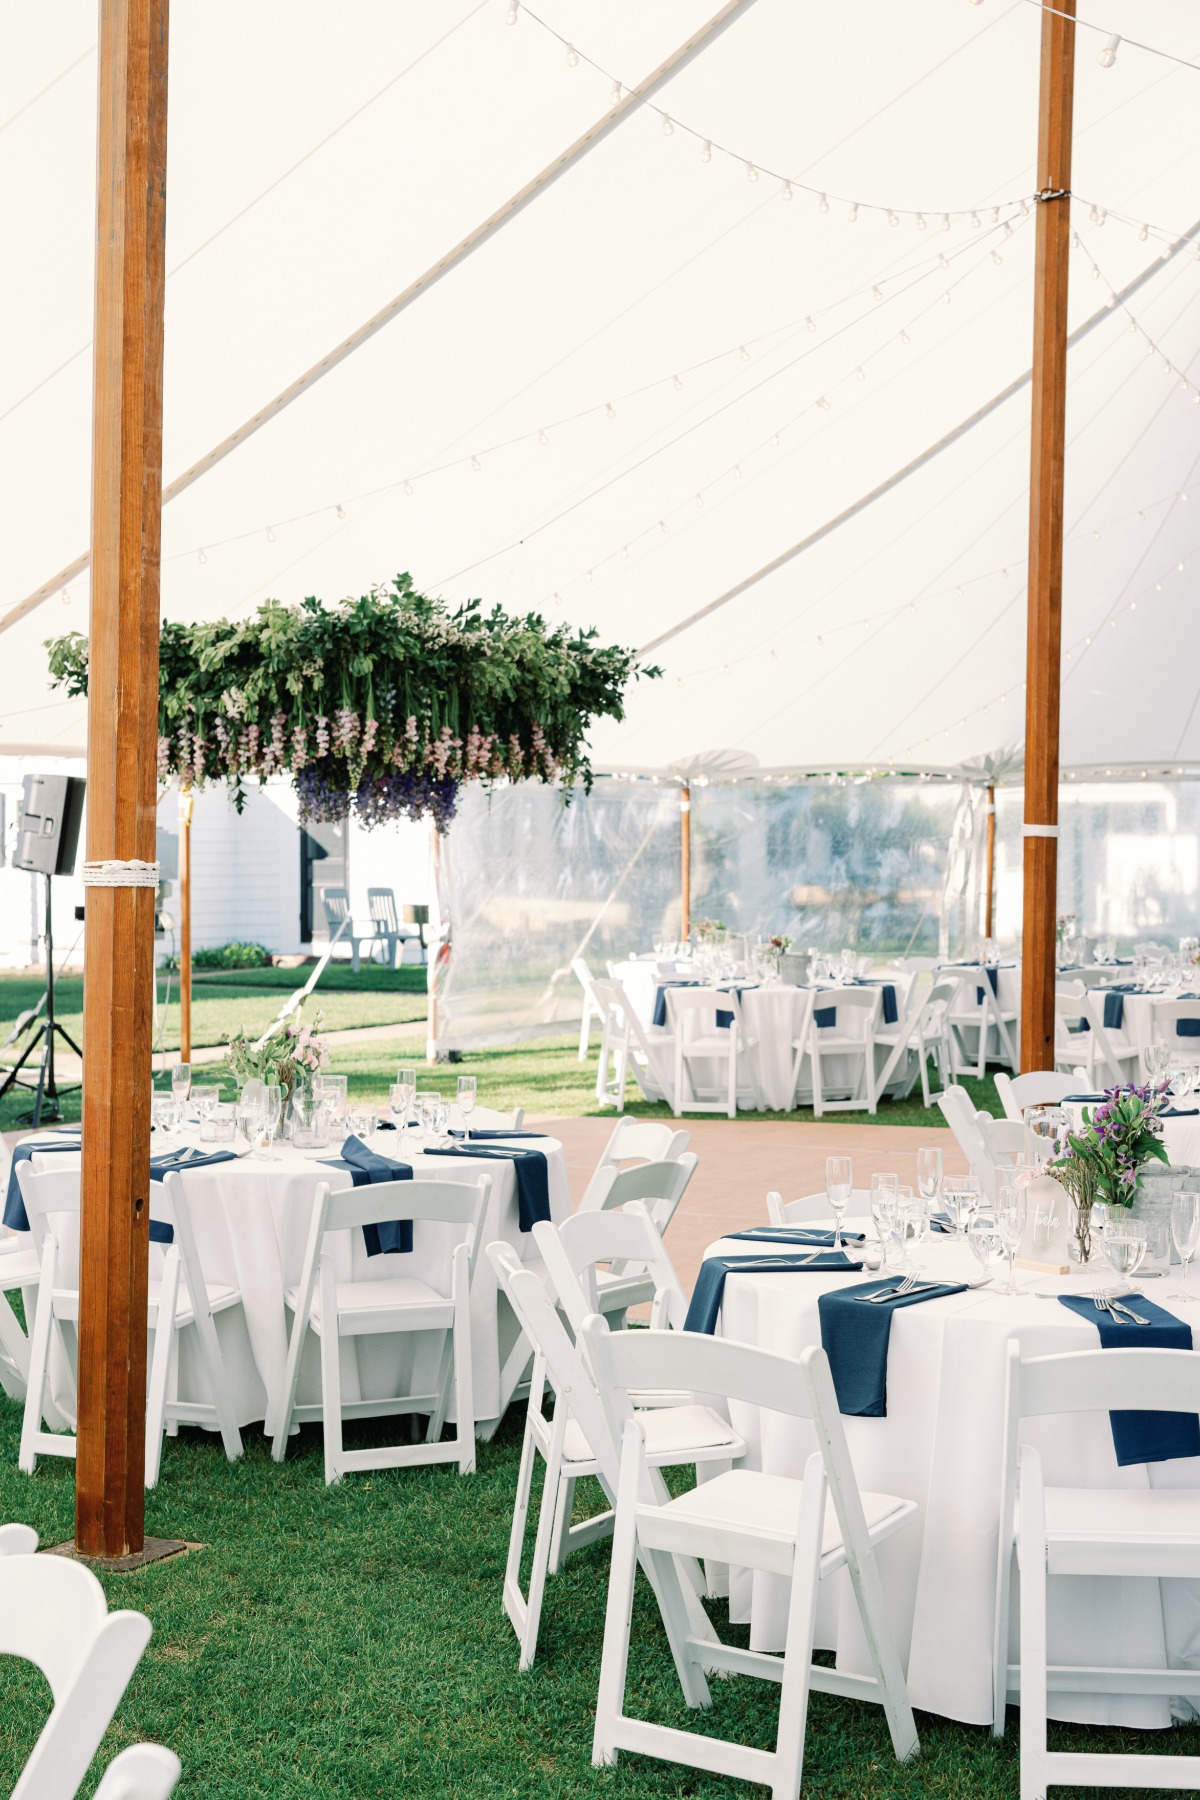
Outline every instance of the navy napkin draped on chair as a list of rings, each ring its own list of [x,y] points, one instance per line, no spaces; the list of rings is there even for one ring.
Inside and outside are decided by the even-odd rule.
[[[321,1159],[324,1165],[348,1170],[354,1187],[393,1181],[411,1180],[413,1176],[412,1165],[383,1157],[372,1151],[354,1134],[343,1143],[341,1157],[336,1159]],[[410,1253],[413,1247],[413,1221],[404,1219],[364,1225],[362,1229],[368,1257],[393,1253]]]
[[[17,1165],[29,1161],[34,1154],[81,1152],[81,1139],[75,1138],[68,1141],[43,1143],[33,1142],[20,1144],[14,1150],[4,1211],[4,1224],[13,1231],[27,1231],[29,1227],[17,1176]],[[157,1154],[150,1159],[151,1180],[159,1180],[170,1171],[188,1171],[236,1159],[233,1151],[202,1152],[188,1146],[182,1146],[175,1150]],[[168,1245],[174,1238],[173,1228],[168,1222],[150,1219],[149,1241]]]
[[[1189,1414],[1125,1410],[1109,1413],[1117,1465],[1124,1466],[1200,1456],[1200,1416]],[[1090,1297],[1059,1295],[1060,1303],[1097,1328],[1102,1347],[1139,1347],[1193,1350],[1192,1329],[1187,1323],[1138,1293],[1125,1297],[1130,1309],[1150,1321],[1145,1325],[1117,1322],[1109,1312],[1097,1309]]]
[[[425,1150],[425,1154],[431,1156],[512,1161],[514,1168],[518,1201],[519,1227],[522,1232],[530,1232],[536,1222],[551,1222],[547,1158],[543,1152],[524,1148],[503,1149],[498,1146],[478,1147],[466,1144]]]
[[[818,1299],[822,1344],[828,1357],[840,1412],[849,1416],[886,1417],[886,1378],[892,1314],[898,1309],[966,1291],[966,1284],[946,1282],[931,1290],[919,1290],[886,1302],[868,1303],[865,1296],[898,1287],[901,1277],[892,1276],[823,1294]]]
[[[853,986],[880,986],[882,993],[882,1019],[885,1026],[899,1023],[899,1009],[896,988],[891,982],[878,983],[868,977],[855,979]],[[837,1009],[836,1004],[814,1007],[813,1020],[819,1029],[834,1028],[837,1021]],[[832,990],[820,990],[827,995]]]
[[[720,1311],[726,1277],[740,1272],[769,1274],[801,1272],[824,1273],[842,1273],[860,1271],[863,1263],[850,1260],[845,1254],[829,1251],[806,1255],[709,1257],[702,1263],[685,1319],[684,1329],[713,1335]]]
[[[15,1231],[29,1231],[29,1224],[21,1194],[17,1170],[19,1165],[30,1160],[34,1154],[81,1152],[81,1137],[65,1135],[53,1141],[20,1143],[13,1150],[5,1201],[3,1223],[9,1229]]]

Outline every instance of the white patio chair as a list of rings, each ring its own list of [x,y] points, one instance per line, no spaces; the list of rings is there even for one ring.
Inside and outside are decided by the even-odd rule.
[[[40,1261],[30,1233],[22,1231],[0,1239],[0,1384],[13,1400],[23,1401],[27,1388],[29,1368],[29,1341],[7,1296],[25,1289],[35,1289],[40,1276]],[[0,1173],[0,1179],[7,1183],[7,1177]]]
[[[613,1324],[613,1313],[623,1314],[631,1303],[620,1291],[614,1296],[612,1281],[614,1271],[640,1271],[655,1309],[654,1322],[682,1330],[688,1303],[673,1265],[643,1201],[632,1201],[620,1212],[577,1212],[557,1226],[544,1221],[534,1225],[533,1235],[572,1331],[577,1335],[587,1314],[595,1312]]]
[[[1013,1077],[1003,1071],[997,1071],[994,1077],[995,1087],[1008,1119],[1020,1122],[1025,1108],[1037,1105],[1057,1105],[1070,1093],[1078,1090],[1078,1081],[1074,1074],[1053,1071],[1033,1071]]]
[[[596,1476],[611,1507],[618,1477],[619,1455],[590,1370],[535,1272],[521,1264],[510,1245],[495,1241],[487,1246],[487,1255],[535,1353],[502,1601],[520,1643],[520,1669],[528,1669],[534,1661],[546,1579],[574,1551],[611,1534],[613,1514],[609,1509],[578,1524],[570,1523],[576,1482],[586,1476]],[[745,1445],[728,1422],[707,1405],[691,1403],[647,1413],[648,1456],[654,1468],[681,1465],[728,1465],[745,1454]],[[545,1469],[528,1593],[522,1593],[519,1576],[530,1503],[535,1457],[541,1456]],[[688,1609],[694,1630],[709,1632],[694,1586],[689,1585]],[[543,1398],[549,1386],[555,1394],[552,1418],[543,1415]]]
[[[384,949],[387,968],[394,968],[399,965],[403,941],[410,933],[400,924],[394,890],[389,887],[369,887],[367,891],[368,909],[375,940],[371,953],[373,957],[376,944]]]
[[[197,1252],[181,1176],[172,1172],[163,1183],[149,1184],[150,1219],[172,1226],[174,1240],[163,1249],[161,1274],[148,1280],[147,1323],[150,1339],[145,1432],[145,1487],[157,1486],[164,1432],[186,1422],[218,1430],[230,1461],[241,1457],[243,1450],[213,1316],[241,1305],[241,1291],[225,1284],[206,1283]],[[79,1214],[80,1171],[35,1171],[28,1162],[17,1169],[22,1195],[41,1262],[18,1466],[26,1473],[34,1474],[38,1455],[76,1457],[74,1355],[68,1336],[77,1337],[79,1290],[65,1281],[59,1244],[50,1225],[55,1216]],[[177,1370],[180,1332],[194,1326],[198,1353],[212,1399],[179,1398]],[[48,1393],[52,1344],[58,1348],[70,1385],[69,1410],[54,1405]],[[63,1411],[71,1428],[66,1431],[43,1430],[43,1417],[55,1422]]]
[[[993,1656],[995,1736],[1003,1735],[1008,1695],[1021,1704],[1020,1800],[1040,1800],[1052,1785],[1150,1787],[1194,1792],[1200,1788],[1200,1756],[1051,1752],[1047,1748],[1047,1693],[1182,1695],[1200,1706],[1200,1670],[1192,1668],[1077,1667],[1047,1664],[1047,1586],[1051,1576],[1170,1578],[1183,1581],[1200,1579],[1200,1523],[1194,1489],[1125,1486],[1108,1490],[1046,1486],[1039,1452],[1018,1442],[1021,1419],[1123,1410],[1200,1413],[1200,1358],[1192,1351],[1119,1347],[1021,1360],[1019,1343],[1009,1342]],[[1020,1663],[1008,1663],[1013,1545],[1020,1570]]]
[[[665,1100],[675,1111],[672,1069],[674,1034],[669,1028],[643,1024],[619,980],[595,981],[592,988],[604,1011],[596,1089],[597,1100],[600,1105],[613,1105],[619,1114],[624,1110],[628,1075],[632,1074],[644,1098],[651,1101]]]
[[[1017,1046],[1017,1011],[1001,1007],[984,966],[959,976],[959,998],[950,1016],[952,1032],[952,1074],[969,1073],[982,1080],[985,1076],[989,1059],[1003,1063],[1016,1072],[1020,1067]]]
[[[943,974],[928,984],[922,975],[914,979],[901,1019],[897,1026],[876,1025],[875,1042],[890,1047],[889,1055],[877,1079],[876,1090],[879,1095],[886,1092],[906,1051],[915,1053],[924,1103],[928,1110],[936,1097],[930,1087],[928,1067],[930,1056],[934,1060],[941,1091],[945,1091],[952,1081],[953,1039],[950,1020],[959,999],[961,980]],[[910,1092],[916,1078],[915,1073],[905,1092]]]
[[[12,1791],[12,1800],[67,1800],[78,1791],[151,1634],[150,1621],[138,1611],[110,1611],[100,1582],[83,1564],[60,1557],[25,1554],[0,1557],[0,1653],[33,1663],[45,1677],[55,1704]]]
[[[851,1465],[825,1352],[815,1345],[795,1359],[700,1334],[653,1331],[609,1334],[595,1314],[584,1325],[583,1340],[610,1423],[622,1429],[622,1453],[592,1760],[595,1765],[614,1764],[624,1749],[763,1784],[780,1800],[800,1792],[809,1689],[880,1702],[884,1707],[896,1756],[903,1761],[918,1752],[918,1737],[875,1560],[874,1546],[916,1518],[916,1503],[887,1494],[860,1493]],[[685,1384],[715,1396],[811,1422],[819,1447],[807,1460],[802,1480],[740,1469],[724,1472],[674,1499],[652,1492],[646,1479],[649,1414],[633,1414],[630,1391]],[[706,1670],[753,1675],[780,1683],[779,1729],[774,1751],[669,1728],[626,1715],[624,1704],[637,1558],[655,1577],[661,1612],[685,1699],[693,1708],[711,1705]],[[677,1556],[703,1557],[784,1577],[791,1586],[783,1657],[697,1640],[688,1628]],[[847,1568],[874,1674],[851,1675],[812,1663],[819,1582]]]
[[[965,1089],[957,1085],[953,1085],[937,1097],[937,1104],[967,1158],[971,1173],[982,1177],[985,1153],[977,1122],[977,1110]]]
[[[691,1140],[691,1133],[663,1121],[641,1120],[623,1114],[617,1121],[596,1165],[596,1171],[608,1167],[617,1167],[628,1161],[675,1161],[687,1148]]]
[[[580,1202],[579,1211],[615,1210],[634,1200],[644,1201],[660,1236],[664,1235],[698,1165],[697,1154],[684,1150],[675,1159],[644,1162],[622,1170],[611,1165],[596,1170]]]
[[[866,1110],[873,1115],[877,1110],[878,1089],[876,1076],[875,1035],[882,1009],[882,993],[878,987],[846,987],[817,993],[811,1010],[808,1038],[812,1077],[814,1115],[819,1118],[828,1111]],[[858,1064],[860,1071],[853,1084],[840,1080],[837,1087],[850,1090],[846,1098],[826,1098],[825,1057],[843,1058]],[[836,1015],[833,1024],[820,1025],[817,1017],[833,1008]]]
[[[979,1172],[984,1195],[995,1201],[999,1185],[1011,1180],[1020,1159],[1025,1156],[1029,1147],[1024,1125],[1021,1121],[998,1120],[986,1111],[977,1110],[975,1119],[983,1149],[983,1158]]]
[[[333,1192],[325,1182],[318,1186],[300,1284],[284,1293],[293,1317],[282,1402],[272,1446],[273,1460],[283,1462],[293,1421],[322,1418],[326,1485],[352,1472],[456,1461],[461,1475],[475,1470],[475,1424],[471,1353],[470,1292],[492,1177],[484,1175],[472,1184],[431,1180],[387,1182]],[[338,1281],[327,1235],[400,1218],[462,1228],[465,1236],[453,1249],[448,1294],[416,1276],[400,1274],[379,1279]],[[444,1334],[439,1369],[432,1391],[373,1400],[346,1401],[342,1397],[341,1340],[346,1337],[435,1331]],[[425,1442],[347,1451],[343,1446],[343,1420],[416,1413],[429,1415]],[[302,1351],[310,1329],[321,1341],[321,1401],[298,1404],[296,1395]],[[456,1418],[455,1438],[440,1442],[449,1407],[452,1378]]]
[[[571,960],[570,969],[579,982],[583,992],[583,1010],[581,1022],[578,1057],[579,1063],[586,1063],[590,1048],[590,1031],[593,1018],[603,1028],[604,1008],[595,994],[592,974],[585,959],[580,955]]]
[[[338,941],[349,944],[353,971],[357,973],[360,969],[360,944],[365,943],[373,947],[375,933],[356,930],[350,911],[349,892],[343,887],[331,887],[321,890],[321,898],[328,934],[331,939],[345,920],[350,920]]]
[[[160,1745],[138,1744],[129,1747],[120,1753],[109,1766],[95,1792],[94,1800],[168,1800],[182,1773],[180,1761],[174,1753]]]
[[[832,1224],[832,1210],[824,1193],[815,1194],[784,1203],[779,1192],[769,1192],[765,1198],[769,1223],[778,1226],[794,1226],[822,1221]]]
[[[754,1055],[758,1041],[745,1031],[738,994],[691,988],[667,988],[666,1001],[667,1022],[674,1035],[674,1112],[677,1117],[687,1112],[724,1112],[730,1118],[737,1117],[739,1090],[756,1112],[763,1108]],[[692,1066],[697,1061],[725,1063],[725,1099],[720,1099],[715,1086],[713,1099],[701,1099]],[[717,1025],[717,1012],[729,1012],[732,1022],[725,1028]],[[739,1061],[745,1072],[739,1081]]]

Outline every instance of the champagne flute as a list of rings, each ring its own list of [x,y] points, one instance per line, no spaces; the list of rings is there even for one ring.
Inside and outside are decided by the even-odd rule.
[[[931,1222],[941,1190],[943,1177],[943,1153],[941,1148],[925,1147],[917,1151],[916,1173],[919,1192],[926,1203]]]
[[[852,1162],[849,1157],[831,1156],[826,1158],[825,1175],[826,1196],[834,1216],[834,1231],[833,1248],[835,1252],[843,1250],[841,1235],[841,1219],[852,1193]]]
[[[889,1256],[888,1249],[891,1225],[898,1200],[899,1181],[897,1174],[873,1172],[871,1176],[870,1199],[870,1209],[880,1247],[882,1271],[888,1272]]]
[[[471,1114],[475,1108],[477,1096],[477,1079],[474,1075],[458,1076],[457,1083],[457,1098],[458,1108],[469,1138],[470,1134],[469,1123]]]
[[[264,1126],[267,1139],[267,1148],[264,1156],[264,1160],[278,1160],[273,1151],[273,1140],[281,1119],[283,1094],[281,1085],[277,1083],[267,1083],[265,1090],[265,1096],[262,1109]]]
[[[1182,1273],[1179,1287],[1171,1291],[1171,1297],[1189,1300],[1192,1296],[1188,1288],[1188,1273],[1190,1262],[1200,1240],[1200,1193],[1193,1191],[1182,1191],[1172,1196],[1171,1235],[1182,1264]]]
[[[171,1077],[172,1094],[178,1106],[182,1106],[189,1096],[191,1085],[191,1064],[183,1062],[179,1062],[172,1066]]]
[[[1024,1185],[1006,1185],[999,1188],[996,1210],[996,1218],[1001,1244],[1008,1260],[1008,1283],[1003,1292],[1013,1294],[1018,1292],[1015,1276],[1015,1259],[1023,1238],[1027,1212],[1027,1193]]]
[[[398,1068],[396,1081],[390,1092],[393,1116],[399,1131],[406,1131],[409,1127],[416,1091],[416,1072],[414,1068],[402,1066]]]

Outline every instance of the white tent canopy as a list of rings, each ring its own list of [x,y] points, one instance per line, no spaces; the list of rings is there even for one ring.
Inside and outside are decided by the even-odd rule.
[[[596,732],[597,767],[662,771],[715,745],[777,771],[834,763],[942,767],[1019,742],[1023,729],[1024,601],[1039,7],[1030,0],[937,0],[922,9],[753,0],[670,80],[502,228],[166,507],[162,610],[177,620],[244,614],[266,597],[339,597],[407,568],[425,591],[544,611],[652,651],[665,676],[634,691],[626,722]],[[169,484],[350,336],[537,174],[715,14],[715,0],[519,5],[503,0],[363,0],[337,9],[313,0],[213,1],[173,12],[170,79],[164,477]],[[1063,699],[1063,761],[1080,769],[1200,762],[1194,595],[1200,560],[1200,66],[1200,28],[1187,0],[1106,0],[1100,29],[1080,28],[1076,96]],[[64,0],[0,17],[0,221],[12,273],[0,292],[4,616],[70,566],[88,544],[96,65],[93,0]],[[86,622],[87,577],[71,578],[0,635],[0,749],[81,747],[85,708],[47,689],[43,639]],[[1153,52],[1123,41],[1110,68],[1099,52],[1124,27]]]

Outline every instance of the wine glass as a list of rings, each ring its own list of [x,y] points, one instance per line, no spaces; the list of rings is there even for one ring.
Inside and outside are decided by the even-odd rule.
[[[966,1231],[967,1240],[970,1248],[985,1275],[990,1268],[998,1265],[1005,1256],[1004,1240],[995,1212],[977,1211],[969,1221]]]
[[[265,1093],[262,1108],[262,1122],[267,1138],[267,1148],[264,1154],[264,1160],[278,1160],[273,1151],[274,1138],[282,1116],[283,1094],[282,1086],[278,1083],[268,1083],[265,1087]]]
[[[152,1122],[166,1139],[173,1136],[179,1117],[179,1109],[173,1095],[157,1094],[152,1097]]]
[[[852,1160],[847,1156],[830,1156],[826,1158],[825,1173],[826,1196],[835,1218],[833,1247],[836,1252],[842,1250],[841,1231],[841,1219],[852,1194]]]
[[[1015,1259],[1024,1235],[1027,1211],[1027,1191],[1024,1185],[1005,1185],[999,1187],[995,1212],[997,1228],[1003,1250],[1008,1260],[1008,1283],[1003,1292],[1014,1295],[1018,1290],[1015,1276]]]
[[[369,1147],[377,1125],[376,1113],[374,1107],[360,1107],[349,1109],[347,1116],[348,1133],[357,1136],[364,1145]]]
[[[445,1135],[449,1117],[449,1106],[440,1091],[430,1090],[425,1107],[425,1119],[427,1131],[432,1138],[439,1138]]]
[[[183,1062],[179,1062],[172,1067],[171,1076],[172,1095],[180,1107],[187,1100],[191,1086],[191,1064]]]
[[[917,1151],[916,1173],[919,1192],[927,1204],[931,1215],[939,1197],[943,1178],[943,1153],[941,1149],[925,1147]]]
[[[1145,1048],[1144,1056],[1147,1073],[1152,1082],[1160,1082],[1166,1074],[1171,1063],[1173,1054],[1171,1045],[1157,1037]]]
[[[457,1077],[457,1099],[458,1109],[469,1137],[469,1126],[470,1116],[475,1108],[477,1096],[477,1077],[468,1075]]]
[[[214,1107],[220,1100],[220,1088],[213,1085],[193,1085],[190,1090],[190,1097],[201,1125],[210,1116]]]
[[[1110,1224],[1104,1235],[1103,1244],[1104,1253],[1114,1273],[1126,1281],[1135,1273],[1145,1256],[1147,1245],[1145,1233],[1130,1224],[1114,1225]]]
[[[1200,1193],[1193,1191],[1181,1191],[1172,1196],[1171,1235],[1182,1264],[1182,1273],[1179,1287],[1171,1291],[1171,1298],[1192,1299],[1187,1283],[1190,1260],[1195,1253],[1200,1236]]]

